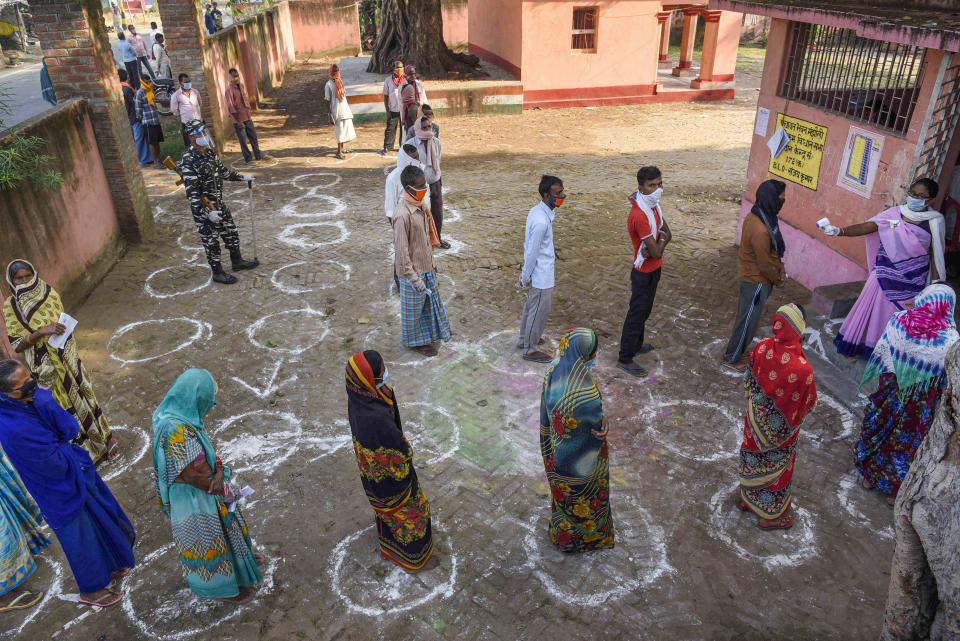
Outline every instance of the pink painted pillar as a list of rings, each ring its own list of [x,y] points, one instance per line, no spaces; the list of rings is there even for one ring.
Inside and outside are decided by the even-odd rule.
[[[658,62],[660,68],[672,68],[672,63],[669,58],[669,45],[670,27],[672,11],[665,11],[657,14],[657,18],[660,30],[660,41],[659,58]]]
[[[693,69],[693,55],[695,42],[697,19],[702,9],[698,6],[696,7],[687,7],[682,9],[683,21],[680,56],[679,62],[677,67],[673,68],[672,75],[679,77],[682,76],[691,76],[695,73]]]
[[[724,86],[733,81],[739,43],[741,14],[733,12],[709,10],[705,10],[703,14],[706,22],[704,36],[700,75],[691,82],[691,89],[706,89]]]

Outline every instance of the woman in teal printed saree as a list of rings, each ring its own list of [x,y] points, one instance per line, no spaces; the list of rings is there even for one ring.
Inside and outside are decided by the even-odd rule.
[[[235,489],[229,484],[232,473],[218,458],[205,430],[203,420],[215,404],[216,385],[211,374],[203,369],[189,369],[178,377],[153,415],[155,472],[162,510],[170,517],[173,536],[189,587],[197,596],[242,602],[252,597],[262,577],[258,566],[263,558],[254,553],[245,521],[239,506],[230,511],[230,501],[236,498]]]
[[[546,376],[543,387],[540,418],[540,435],[541,451],[551,494],[552,513],[549,528],[550,541],[563,552],[577,552],[614,547],[614,527],[609,501],[609,480],[607,430],[603,415],[601,395],[592,375],[592,365],[597,349],[597,334],[591,329],[577,328],[560,340],[558,358]]]
[[[33,557],[51,544],[51,540],[41,531],[43,520],[40,510],[27,491],[4,453],[0,449],[0,612],[27,608],[37,605],[44,596],[44,592],[27,590],[24,585],[36,570],[36,564]]]

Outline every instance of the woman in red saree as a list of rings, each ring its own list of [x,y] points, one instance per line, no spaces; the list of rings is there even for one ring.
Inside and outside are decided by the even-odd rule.
[[[744,437],[740,451],[740,486],[734,497],[739,509],[752,512],[758,516],[757,526],[763,529],[789,529],[796,520],[791,512],[793,475],[801,423],[816,403],[817,395],[813,369],[801,348],[801,337],[806,325],[804,312],[799,306],[791,304],[780,307],[773,319],[773,337],[762,340],[752,352],[746,380],[747,411],[744,420]]]

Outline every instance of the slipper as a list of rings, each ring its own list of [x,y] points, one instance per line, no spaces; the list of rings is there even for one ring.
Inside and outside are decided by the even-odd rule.
[[[30,591],[24,591],[9,604],[0,608],[0,612],[10,611],[29,608],[34,606],[42,600],[44,596],[44,592],[34,593]]]
[[[82,596],[79,597],[79,603],[101,608],[110,607],[118,604],[123,599],[120,593],[108,590],[109,594],[106,595],[95,600],[88,599]]]
[[[125,577],[129,572],[129,568],[124,568],[111,574],[111,578],[113,581],[117,581]]]
[[[106,457],[106,459],[108,462],[117,460],[121,455],[119,448],[119,444],[115,442],[108,450]]]
[[[647,370],[638,364],[632,361],[626,363],[619,361],[617,363],[617,367],[637,378],[644,378],[648,376]]]
[[[861,476],[859,481],[859,485],[864,489],[869,491],[875,489],[875,482],[871,481],[866,478]]]
[[[794,514],[788,514],[772,520],[760,519],[757,523],[758,528],[765,530],[784,530],[789,529],[794,525],[796,520]]]
[[[738,363],[730,363],[726,361],[722,362],[722,366],[727,369],[741,374],[744,373],[748,366],[748,363],[744,362]]]

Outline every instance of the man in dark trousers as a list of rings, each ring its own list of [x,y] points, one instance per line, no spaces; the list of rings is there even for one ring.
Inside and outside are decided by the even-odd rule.
[[[255,268],[260,264],[257,260],[250,261],[242,258],[238,230],[230,212],[223,201],[223,181],[253,181],[253,176],[243,176],[225,167],[216,154],[212,137],[203,122],[195,120],[186,125],[192,145],[184,152],[180,165],[180,170],[191,209],[215,282],[226,284],[237,283],[237,278],[223,271],[218,236],[222,237],[224,244],[230,253],[232,270],[237,271]]]
[[[661,273],[664,251],[672,236],[665,219],[660,201],[663,192],[661,171],[655,166],[640,167],[637,175],[638,191],[630,197],[631,207],[627,223],[627,227],[635,253],[631,273],[631,297],[621,336],[618,366],[635,377],[647,377],[647,371],[633,360],[636,355],[650,352],[655,348],[645,341],[645,325],[651,313]]]

